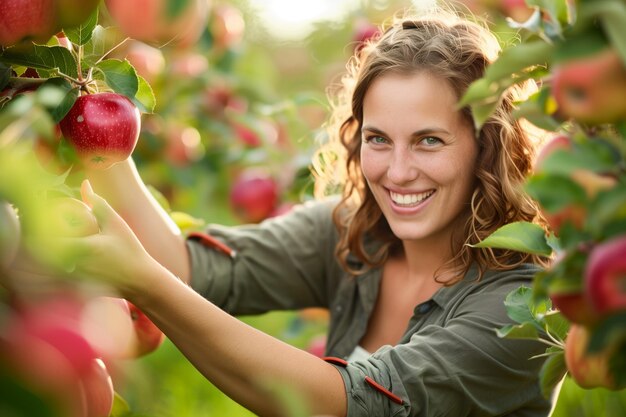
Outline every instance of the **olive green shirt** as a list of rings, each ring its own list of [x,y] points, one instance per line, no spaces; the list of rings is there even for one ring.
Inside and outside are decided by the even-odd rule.
[[[526,265],[512,271],[489,271],[476,283],[476,269],[470,269],[462,281],[452,286],[439,289],[430,300],[415,306],[414,313],[401,340],[394,346],[383,346],[367,359],[348,363],[331,359],[343,378],[348,400],[347,417],[422,416],[547,416],[551,405],[540,393],[537,376],[543,360],[530,358],[545,351],[545,346],[538,342],[503,339],[496,336],[496,329],[512,322],[505,313],[504,300],[509,292],[523,285],[530,286],[538,267]],[[230,256],[202,239],[187,239],[192,271],[191,287],[232,315],[244,315],[317,306],[330,309],[330,323],[326,355],[346,359],[365,334],[368,321],[377,299],[381,275],[381,269],[374,269],[356,278],[342,270],[333,253],[338,236],[331,217],[334,201],[307,203],[282,216],[259,224],[233,227],[210,226],[206,233],[236,251]]]

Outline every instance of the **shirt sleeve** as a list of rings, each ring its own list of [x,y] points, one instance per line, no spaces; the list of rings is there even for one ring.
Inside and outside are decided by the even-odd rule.
[[[385,416],[448,416],[453,417],[510,415],[547,416],[550,405],[541,395],[538,383],[538,374],[543,360],[530,358],[545,351],[545,346],[537,341],[527,341],[498,338],[495,330],[512,321],[506,315],[503,302],[508,293],[520,284],[509,284],[492,291],[479,291],[480,287],[467,296],[443,326],[429,324],[412,335],[409,342],[392,347],[384,346],[366,360],[336,366],[343,377],[348,399],[348,417]],[[515,413],[524,407],[526,411]]]
[[[321,202],[310,202],[293,209],[290,213],[268,220],[259,224],[230,227],[211,225],[206,233],[233,251],[233,256],[228,256],[225,251],[197,240],[187,239],[191,265],[191,286],[200,294],[232,314],[258,314],[273,310],[283,310],[328,305],[329,293],[328,277],[337,275],[327,272],[336,262],[333,255],[336,233],[332,220],[333,200]]]

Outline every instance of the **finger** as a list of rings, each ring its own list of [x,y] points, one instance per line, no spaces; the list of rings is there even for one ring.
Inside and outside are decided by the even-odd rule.
[[[118,226],[124,223],[118,213],[109,205],[107,201],[94,192],[89,181],[85,179],[81,184],[81,197],[84,202],[91,207],[94,214],[98,222],[103,230],[107,229],[110,225],[114,225]]]

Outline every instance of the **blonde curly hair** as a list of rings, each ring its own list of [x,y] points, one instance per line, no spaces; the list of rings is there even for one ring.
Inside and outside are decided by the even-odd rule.
[[[341,235],[335,252],[344,269],[353,274],[361,274],[365,269],[351,267],[347,257],[352,254],[367,267],[380,267],[392,252],[401,249],[401,242],[391,231],[387,222],[366,183],[360,168],[361,129],[363,118],[363,100],[368,89],[374,80],[388,73],[413,74],[425,71],[447,80],[460,99],[471,83],[482,77],[487,66],[495,60],[500,50],[498,41],[485,25],[453,13],[440,10],[435,13],[395,16],[388,27],[382,26],[380,37],[372,40],[355,54],[347,66],[347,73],[336,91],[329,91],[333,109],[327,128],[328,140],[317,153],[313,163],[313,172],[316,177],[316,196],[340,192],[342,197],[334,212],[334,221]],[[479,149],[475,175],[475,187],[471,199],[471,209],[460,235],[454,237],[451,243],[455,256],[438,271],[437,278],[442,278],[444,271],[453,272],[453,278],[441,282],[450,285],[460,280],[472,264],[477,264],[480,278],[486,269],[510,269],[527,262],[546,265],[546,258],[513,251],[472,247],[503,225],[517,221],[543,223],[537,204],[521,188],[531,170],[536,145],[520,122],[512,116],[513,105],[523,92],[520,87],[514,87],[502,95],[494,113],[475,134]],[[364,244],[371,237],[383,243],[375,253],[368,253]],[[465,106],[459,111],[474,125],[471,109]]]

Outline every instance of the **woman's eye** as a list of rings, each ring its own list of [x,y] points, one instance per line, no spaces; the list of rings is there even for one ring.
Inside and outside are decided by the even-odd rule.
[[[422,143],[423,143],[430,146],[435,145],[442,143],[442,142],[439,138],[433,137],[424,137],[426,138],[422,139]]]
[[[383,144],[387,143],[387,141],[384,137],[375,135],[371,136],[369,136],[365,138],[365,141],[369,143],[378,144]]]

